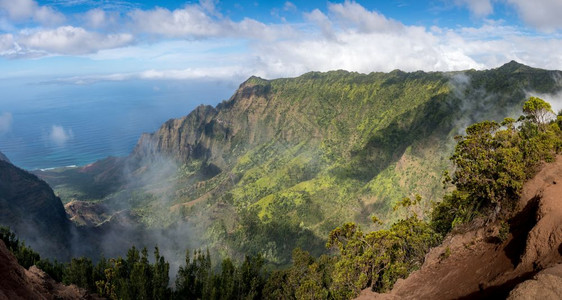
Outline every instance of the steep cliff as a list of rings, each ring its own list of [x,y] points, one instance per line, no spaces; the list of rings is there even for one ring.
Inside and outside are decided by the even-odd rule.
[[[35,249],[46,255],[59,258],[66,258],[70,253],[71,223],[68,219],[60,198],[56,197],[49,185],[38,177],[19,168],[4,160],[0,160],[0,224],[8,226],[30,245]]]

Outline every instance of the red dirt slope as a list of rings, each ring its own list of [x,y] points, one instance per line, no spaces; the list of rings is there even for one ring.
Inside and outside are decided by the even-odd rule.
[[[534,178],[526,183],[514,217],[509,221],[510,233],[507,239],[502,243],[498,236],[499,224],[495,223],[465,232],[449,235],[442,244],[430,251],[422,268],[403,280],[398,281],[391,292],[387,294],[377,294],[365,289],[357,299],[482,299],[487,298],[504,299],[510,295],[514,299],[534,299],[538,296],[543,299],[552,299],[547,295],[557,295],[561,298],[562,276],[562,254],[562,156],[558,156],[554,163],[546,164]]]

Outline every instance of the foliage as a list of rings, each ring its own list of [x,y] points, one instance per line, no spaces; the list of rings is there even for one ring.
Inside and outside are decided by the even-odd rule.
[[[247,256],[240,266],[235,266],[229,258],[223,259],[220,272],[215,272],[211,263],[211,257],[208,251],[205,253],[199,250],[193,252],[193,259],[187,250],[186,254],[186,264],[179,269],[176,280],[176,289],[174,293],[174,299],[261,299],[265,280],[263,266],[264,262],[262,256],[257,256],[251,257]]]
[[[263,294],[265,299],[330,299],[330,288],[332,283],[331,276],[334,270],[335,257],[325,255],[315,258],[308,253],[298,248],[294,248],[292,255],[292,265],[288,268],[281,270],[275,270],[270,276],[264,288]]]
[[[20,265],[27,269],[32,266],[36,265],[48,274],[54,279],[58,281],[62,281],[63,275],[64,265],[56,260],[52,262],[47,259],[41,259],[40,255],[28,246],[26,246],[24,242],[20,242],[15,233],[11,231],[9,227],[0,226],[0,238],[4,243],[10,252],[12,252]]]
[[[199,109],[175,126],[163,126],[161,133],[182,139],[182,144],[170,140],[170,148],[161,150],[186,160],[175,174],[161,182],[151,182],[142,193],[130,190],[106,197],[116,186],[111,184],[98,196],[104,204],[115,205],[122,196],[142,217],[142,223],[157,226],[164,218],[155,218],[156,206],[168,211],[151,192],[164,193],[173,203],[186,204],[179,215],[209,229],[210,247],[221,249],[225,257],[219,266],[213,266],[209,252],[189,251],[176,279],[175,292],[168,288],[169,266],[156,250],[154,263],[149,262],[147,250],[130,249],[126,258],[101,259],[96,265],[83,258],[70,261],[62,274],[65,279],[91,289],[93,282],[99,294],[113,299],[152,298],[236,299],[245,298],[305,299],[350,298],[368,286],[380,291],[390,288],[394,282],[421,265],[425,252],[455,226],[469,221],[478,215],[496,217],[511,207],[523,184],[542,161],[550,161],[561,147],[559,136],[562,117],[550,123],[551,106],[541,99],[532,98],[523,105],[524,117],[500,122],[484,121],[468,127],[465,136],[459,138],[451,160],[455,167],[451,180],[457,189],[435,205],[429,225],[413,214],[384,229],[364,233],[359,223],[347,223],[333,230],[336,225],[348,220],[362,222],[375,212],[385,221],[398,219],[404,207],[423,204],[422,197],[408,198],[416,190],[426,198],[439,199],[444,192],[436,189],[440,179],[436,174],[449,165],[444,156],[450,151],[443,139],[465,123],[456,121],[467,116],[467,120],[495,119],[498,108],[504,116],[523,99],[520,94],[523,89],[551,92],[556,86],[550,73],[511,63],[497,70],[467,72],[473,85],[461,90],[448,79],[456,74],[403,72],[360,74],[341,71],[322,73],[312,72],[295,79],[265,80],[251,77],[234,97],[216,108]],[[328,245],[337,255],[323,255],[323,239],[331,229]],[[491,91],[498,96],[490,99],[471,99]],[[22,261],[36,261],[34,256],[22,255]],[[268,263],[279,269],[269,274]],[[208,167],[218,165],[220,170],[208,172]],[[187,149],[190,153],[174,153]]]
[[[392,72],[363,74],[341,71],[308,73],[296,78],[266,80],[254,77],[242,84],[233,97],[214,108],[207,106],[198,108],[186,117],[168,122],[152,136],[161,142],[153,152],[172,156],[181,167],[168,178],[147,181],[142,179],[145,169],[139,148],[127,159],[109,159],[95,164],[85,172],[70,170],[49,177],[50,182],[66,200],[76,195],[83,200],[97,199],[112,212],[119,211],[121,203],[129,203],[144,225],[151,227],[166,226],[178,220],[169,217],[169,206],[180,204],[178,217],[194,222],[205,231],[203,244],[211,250],[240,259],[245,254],[263,253],[268,262],[281,265],[289,263],[293,247],[300,247],[316,255],[323,254],[322,240],[337,225],[352,220],[367,228],[369,215],[376,214],[389,224],[402,218],[402,211],[392,211],[395,201],[419,192],[424,200],[423,207],[442,197],[445,191],[440,188],[440,173],[451,166],[446,158],[454,145],[450,137],[466,124],[487,119],[494,120],[510,115],[521,106],[525,91],[532,90],[547,93],[555,92],[560,86],[554,79],[561,73],[534,69],[515,63],[510,63],[498,69],[457,73]],[[122,173],[119,167],[131,163],[132,181],[139,184],[121,184],[113,175]],[[487,194],[494,200],[502,196],[494,193],[514,183],[505,178]],[[143,197],[142,193],[114,193],[128,187],[162,197]],[[255,226],[249,226],[243,218],[254,213],[255,208],[259,217]],[[490,162],[519,153],[496,154],[490,150]],[[498,169],[497,174],[511,175]],[[535,151],[520,153],[524,157]],[[309,245],[306,239],[314,239]]]
[[[93,271],[94,266],[90,258],[81,257],[79,258],[72,258],[71,262],[67,266],[64,271],[63,280],[63,284],[75,284],[78,286],[83,287],[89,290],[94,290]]]
[[[140,252],[133,246],[127,253],[126,259],[121,258],[111,259],[109,261],[102,259],[94,269],[93,276],[100,279],[95,280],[96,291],[102,296],[113,299],[169,299],[171,295],[171,291],[168,286],[169,280],[169,265],[159,253],[159,249],[156,247],[154,253],[154,263],[149,262],[147,249],[143,248]],[[103,277],[99,272],[103,270]]]
[[[505,221],[501,221],[499,226],[498,237],[501,242],[507,241],[510,230],[510,228],[509,223]]]
[[[434,205],[431,215],[431,226],[435,232],[439,233],[443,236],[452,230],[456,225],[465,223],[473,219],[477,215],[480,208],[478,202],[471,201],[468,193],[456,190],[451,193],[445,195],[440,203]]]
[[[524,103],[523,108],[523,112],[536,123],[542,125],[547,124],[551,120],[554,115],[554,113],[549,103],[537,97],[530,97],[529,100]]]
[[[420,267],[424,257],[429,248],[436,245],[440,241],[438,237],[428,224],[414,216],[395,223],[389,228],[364,234],[355,223],[347,223],[331,232],[327,246],[337,248],[340,256],[335,265],[332,288],[334,298],[339,299],[347,299],[356,295],[363,289],[369,286],[378,291],[384,291],[390,288],[398,278],[405,277],[413,270]]]
[[[457,145],[451,159],[454,164],[455,169],[451,182],[456,186],[456,191],[444,197],[443,201],[434,208],[432,215],[432,226],[438,232],[444,234],[451,230],[455,225],[469,221],[480,212],[489,211],[488,218],[496,219],[501,212],[508,215],[515,202],[519,197],[524,182],[534,175],[539,165],[543,162],[553,161],[555,155],[561,148],[561,133],[560,128],[555,120],[547,122],[552,111],[550,104],[539,98],[532,97],[523,104],[524,115],[517,121],[507,117],[501,124],[491,121],[485,121],[471,125],[466,130],[466,135],[457,138]]]

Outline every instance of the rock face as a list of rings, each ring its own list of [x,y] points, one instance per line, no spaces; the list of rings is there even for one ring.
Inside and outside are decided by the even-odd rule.
[[[99,204],[90,202],[82,201],[71,201],[64,206],[67,213],[71,221],[80,226],[85,226],[94,227],[99,225],[106,221],[110,216],[107,212],[106,208],[103,204]]]
[[[6,247],[3,241],[0,240],[0,268],[1,272],[0,289],[0,300],[9,299],[11,300],[16,299],[96,299],[84,290],[73,285],[67,286],[56,282],[41,270],[34,266],[30,267],[29,270],[24,269],[17,261],[15,257]]]
[[[503,243],[498,237],[499,224],[493,224],[459,234],[450,234],[441,245],[431,250],[420,270],[412,273],[407,279],[397,281],[392,291],[387,294],[378,294],[365,290],[358,299],[481,299],[486,298],[503,299],[509,295],[510,299],[556,299],[562,295],[562,209],[562,156],[558,156],[554,163],[546,164],[536,176],[525,184],[517,209],[518,213],[509,221],[510,229],[509,237]]]
[[[70,251],[71,224],[67,217],[65,210],[60,199],[56,197],[49,185],[36,176],[18,168],[6,161],[0,159],[0,225],[8,226],[23,240],[42,255],[63,259],[67,257]]]
[[[511,291],[508,298],[510,300],[523,300],[546,299],[559,299],[562,294],[562,264],[556,264],[554,266],[541,271],[535,275],[532,279],[524,281],[524,282],[516,286],[516,288]]]

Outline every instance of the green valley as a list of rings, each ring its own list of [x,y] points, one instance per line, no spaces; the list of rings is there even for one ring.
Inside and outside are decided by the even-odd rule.
[[[327,251],[324,246],[330,231],[346,222],[355,222],[370,230],[385,227],[406,216],[406,211],[391,208],[405,197],[421,196],[420,213],[443,197],[442,173],[452,167],[448,159],[453,151],[455,136],[471,123],[488,119],[501,121],[505,117],[518,115],[528,93],[555,94],[560,90],[559,71],[546,71],[511,62],[499,68],[482,71],[414,73],[399,72],[362,74],[342,71],[308,73],[296,78],[268,80],[252,77],[242,84],[233,96],[216,107],[200,106],[184,118],[168,120],[156,133],[143,135],[130,157],[107,159],[86,167],[36,173],[53,186],[64,202],[85,201],[104,207],[105,226],[111,226],[113,215],[127,216],[132,223],[147,228],[177,228],[189,223],[189,231],[179,233],[174,239],[183,239],[210,249],[213,254],[238,258],[263,253],[267,262],[276,265],[286,265],[290,260],[292,249],[299,247],[317,256]],[[381,226],[369,222],[374,215],[386,224]]]

